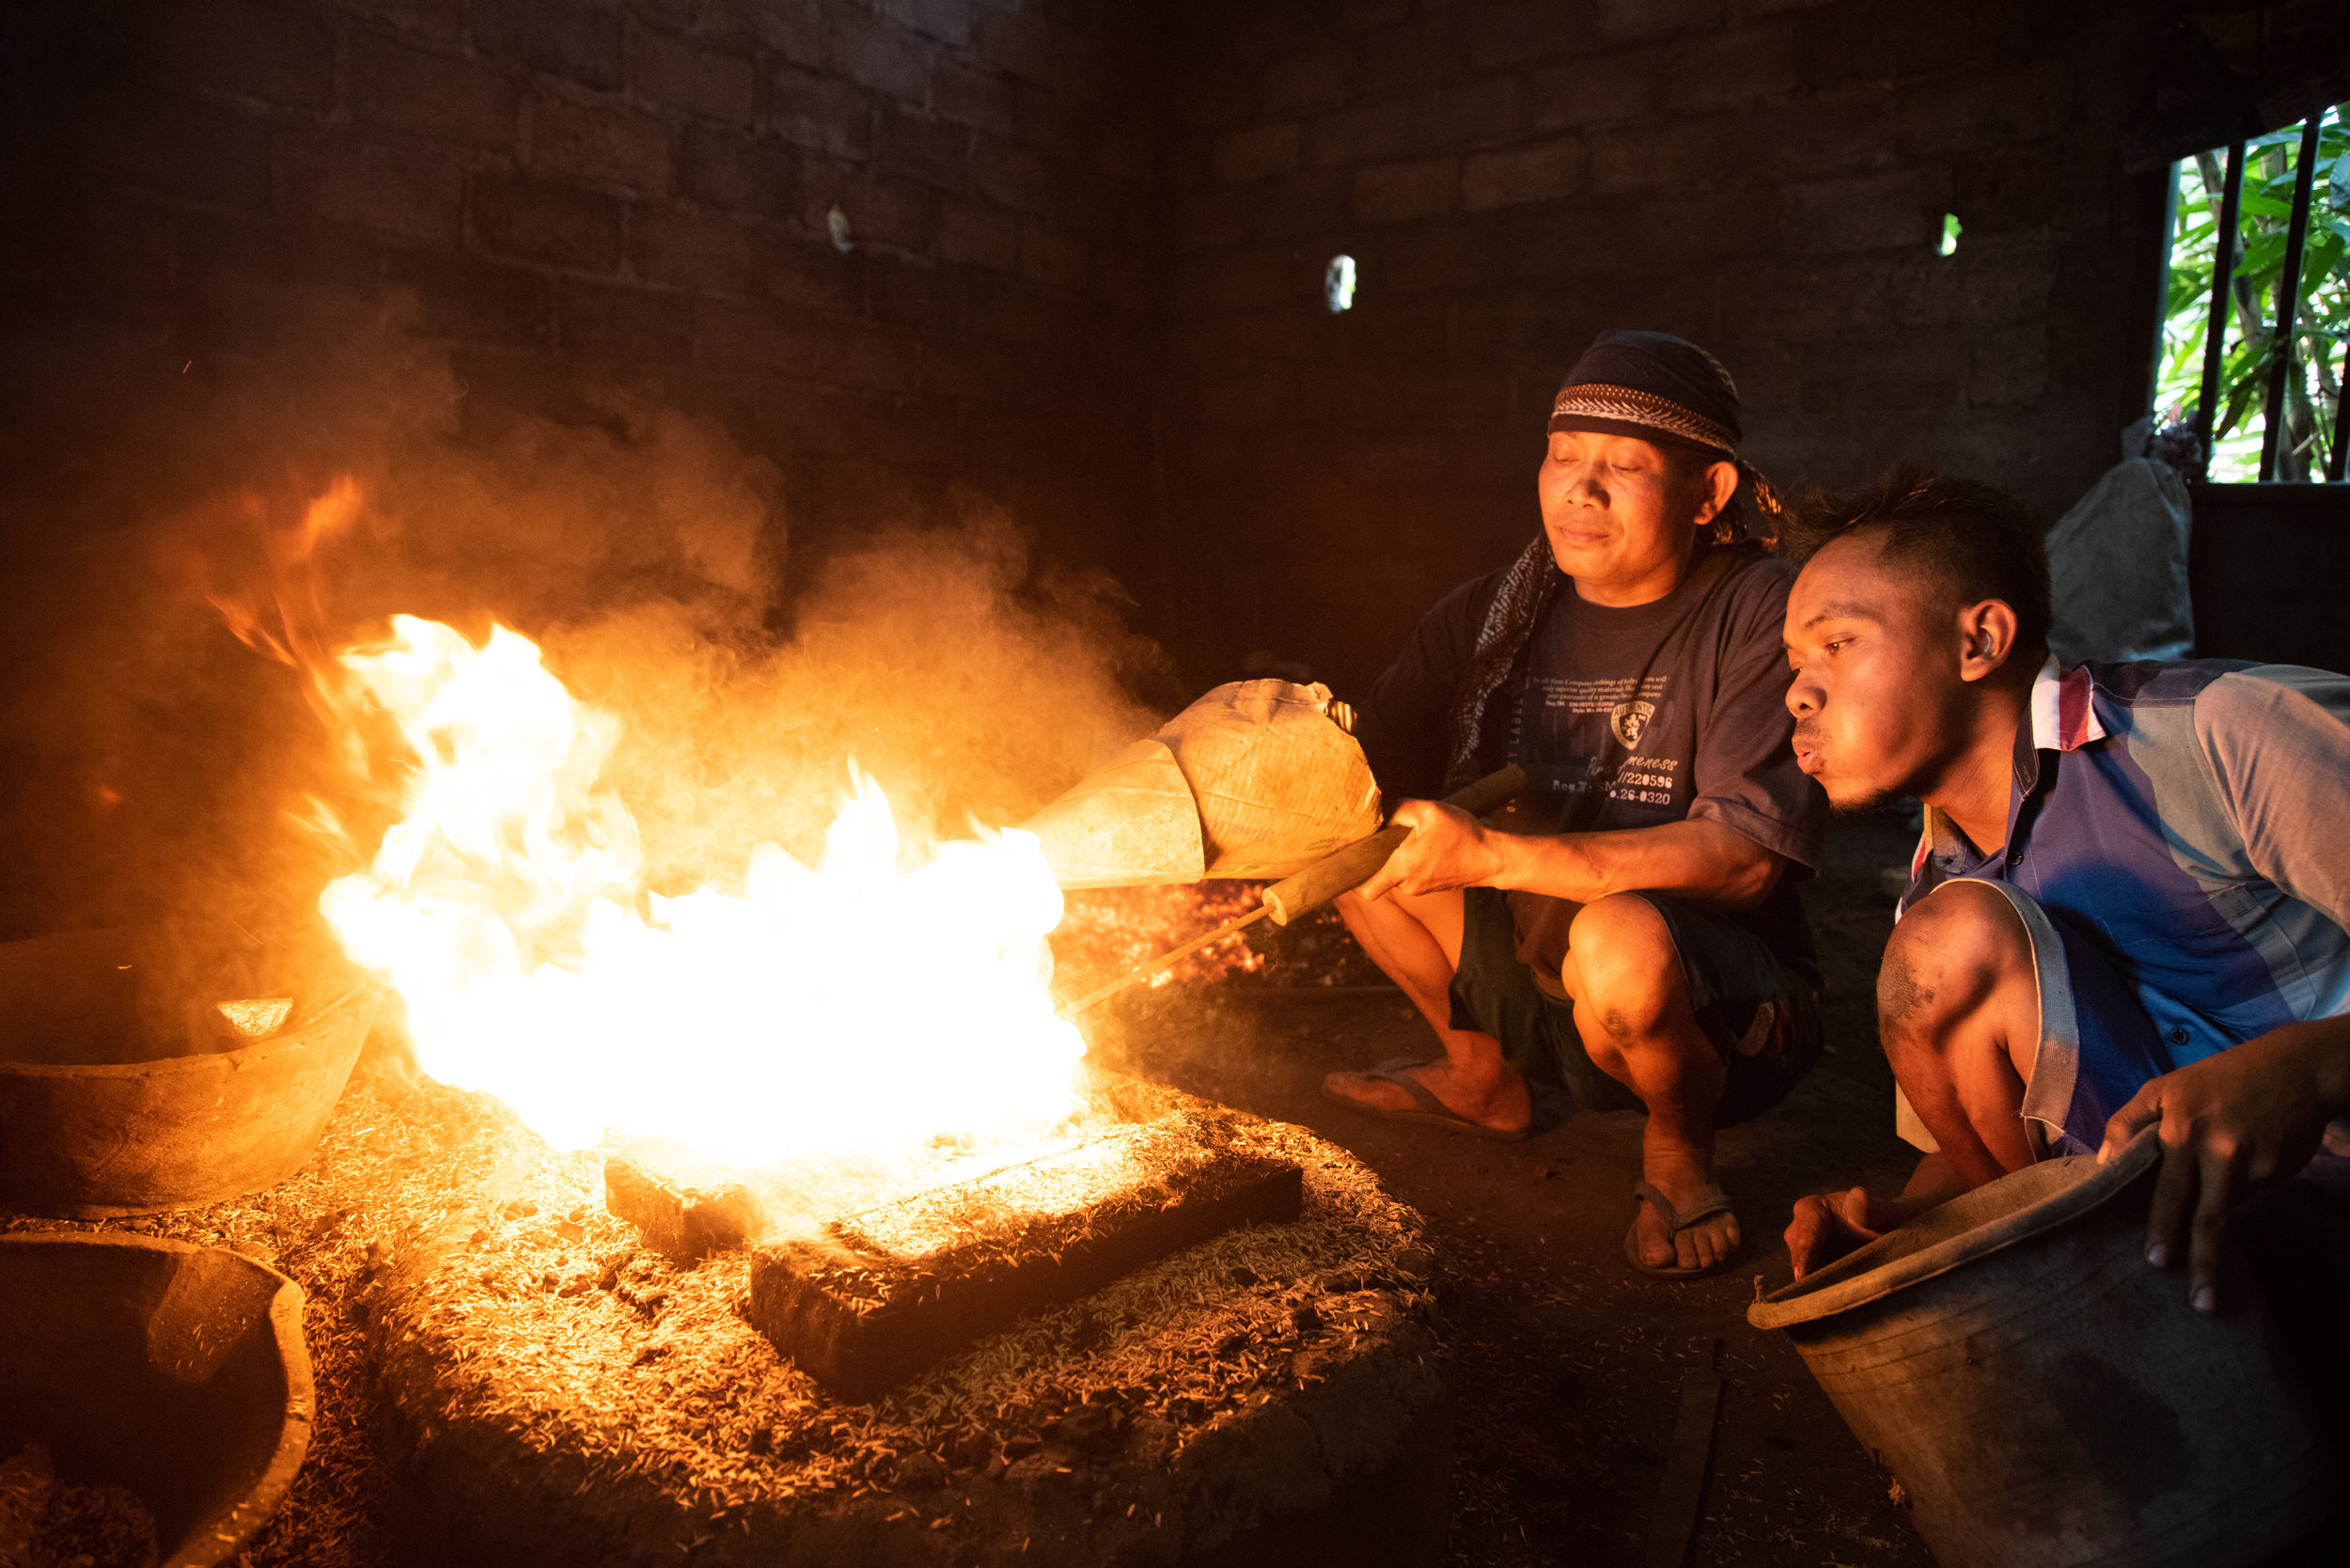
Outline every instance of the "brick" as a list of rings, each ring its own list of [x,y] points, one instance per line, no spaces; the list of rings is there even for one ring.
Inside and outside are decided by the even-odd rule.
[[[1373,101],[1455,80],[1461,74],[1465,55],[1464,31],[1457,14],[1440,12],[1416,20],[1406,25],[1367,35],[1358,41],[1355,81],[1357,92]]]
[[[914,359],[912,337],[865,321],[776,306],[746,307],[704,306],[700,339],[709,361],[722,368],[777,370],[817,384],[865,391],[901,392],[912,389]]]
[[[1024,11],[992,10],[979,19],[976,32],[979,56],[987,66],[1040,86],[1052,86],[1054,78],[1052,26],[1040,17]]]
[[[1611,193],[1710,184],[1721,180],[1743,149],[1743,139],[1733,122],[1710,118],[1702,121],[1676,120],[1595,133],[1588,138],[1590,188],[1599,193]]]
[[[965,313],[967,330],[978,337],[1018,346],[1035,345],[1048,339],[1066,310],[1065,302],[1043,293],[1024,278],[975,274],[966,295]]]
[[[1353,196],[1353,211],[1362,221],[1377,223],[1406,221],[1432,216],[1451,211],[1460,194],[1460,165],[1453,159],[1440,159],[1369,166],[1357,171]]]
[[[1130,124],[1098,125],[1092,147],[1094,166],[1115,182],[1135,187],[1146,186],[1156,177],[1158,165],[1154,140],[1148,127]]]
[[[609,0],[471,0],[471,31],[477,47],[493,57],[507,60],[596,89],[616,91],[624,85],[619,15]]]
[[[1295,239],[1334,236],[1346,227],[1355,171],[1337,167],[1302,170],[1277,180],[1231,194],[1246,200],[1248,236],[1262,240]]]
[[[999,205],[1035,215],[1045,212],[1051,199],[1052,180],[1042,161],[1026,149],[1006,142],[982,136],[974,138],[970,149],[970,162],[975,186],[979,195]]]
[[[364,18],[379,21],[416,39],[451,46],[461,43],[462,35],[463,0],[347,0],[339,8]]]
[[[266,212],[273,200],[272,130],[266,121],[227,108],[130,87],[95,91],[76,103],[73,112],[52,122],[59,140],[58,154],[67,165],[157,195],[224,207]]]
[[[1941,215],[1948,208],[1948,176],[1941,169],[1921,169],[1833,180],[1793,188],[1787,233],[1792,249],[1798,254],[1932,245],[1939,231]]]
[[[890,21],[953,47],[967,44],[972,38],[971,0],[879,0],[879,13]]]
[[[969,133],[959,126],[910,114],[893,104],[884,103],[879,118],[875,162],[883,170],[958,192],[967,185]]]
[[[817,3],[728,6],[722,14],[752,42],[798,66],[820,71],[830,69],[828,8]],[[686,0],[690,14],[681,18],[678,30],[698,29],[710,20],[710,8],[699,0]]]
[[[1973,72],[1961,81],[1918,85],[1902,93],[1894,142],[1904,158],[1926,159],[1964,151],[2003,151],[2056,135],[2064,128],[2070,104],[2070,73],[2053,62],[1987,79]]]
[[[1468,19],[1466,55],[1472,67],[1518,66],[1562,55],[1585,44],[1573,11],[1550,0],[1522,0],[1515,4],[1480,6]]]
[[[951,332],[960,315],[962,290],[959,276],[951,271],[891,257],[873,257],[863,261],[863,280],[871,316],[877,321],[932,333]]]
[[[145,0],[122,19],[130,49],[142,76],[180,87],[204,87],[282,105],[318,110],[326,107],[332,96],[335,45],[331,29],[312,11],[240,0],[219,0],[200,6]]]
[[[1023,85],[1016,94],[1015,139],[1048,158],[1082,163],[1097,135],[1101,115],[1059,95]]]
[[[803,186],[802,220],[812,234],[824,234],[826,212],[837,201],[849,218],[859,245],[879,244],[916,253],[928,252],[935,242],[940,198],[935,192],[904,181],[851,171],[833,170],[828,180],[820,180],[812,169]]]
[[[2036,403],[2048,392],[2051,331],[2044,321],[1981,334],[1974,337],[1967,385],[1967,402],[1974,407],[2012,407]]]
[[[768,74],[764,117],[767,129],[798,146],[839,157],[862,160],[870,155],[871,145],[871,99],[859,87],[786,63],[776,67]]]
[[[1969,361],[1967,337],[1954,330],[1876,335],[1841,334],[1829,341],[1806,344],[1802,352],[1801,409],[1805,415],[1913,415],[1941,412],[1958,405]]]
[[[969,68],[950,60],[941,62],[932,76],[932,107],[941,119],[970,129],[1008,137],[1016,133],[1013,83],[1004,77]]]
[[[1972,57],[1973,8],[1911,4],[1908,0],[1858,0],[1831,11],[1814,13],[1804,19],[1810,35],[1805,45],[1805,71],[1811,83],[1825,86],[1845,86],[1960,72]]]
[[[786,304],[852,314],[863,306],[865,276],[874,259],[862,251],[845,255],[834,250],[827,239],[783,233],[758,247],[755,257],[754,290],[760,296]]]
[[[323,219],[451,244],[462,237],[463,173],[443,150],[423,143],[349,132],[289,137],[284,160],[292,205]]]
[[[1412,101],[1411,145],[1414,151],[1427,152],[1497,143],[1511,139],[1523,132],[1526,107],[1519,83],[1512,77],[1428,91]]]
[[[1488,237],[1476,225],[1424,225],[1383,238],[1365,262],[1363,290],[1404,295],[1471,290],[1484,284]]]
[[[353,114],[360,120],[434,139],[491,150],[511,150],[518,137],[519,94],[504,71],[479,61],[450,58],[415,50],[367,34],[355,34],[350,40],[349,84]]]
[[[801,207],[800,161],[791,149],[760,143],[736,133],[688,126],[680,137],[675,186],[678,193],[706,207],[765,217],[786,217]]]
[[[645,281],[708,294],[742,297],[757,292],[758,257],[776,242],[775,231],[757,228],[734,216],[673,206],[643,204],[632,212],[629,237],[630,266],[634,275]]]
[[[1170,85],[1174,122],[1179,129],[1191,132],[1213,133],[1241,129],[1253,121],[1259,107],[1259,95],[1255,86],[1238,72],[1199,71],[1179,75]]]
[[[1214,179],[1225,184],[1242,183],[1286,172],[1299,165],[1301,144],[1301,127],[1295,122],[1284,122],[1227,134],[1216,139],[1213,153]]]
[[[836,14],[831,31],[829,55],[833,68],[852,81],[873,91],[917,103],[927,102],[930,73],[936,53],[935,46],[886,26]]]
[[[529,159],[536,171],[650,195],[659,195],[668,184],[669,130],[662,119],[636,110],[605,103],[583,103],[544,92],[533,102]]]
[[[1594,20],[1596,32],[1601,39],[1612,41],[1642,39],[1717,25],[1723,18],[1724,0],[1597,0]]]
[[[1527,91],[1529,123],[1537,131],[1600,126],[1637,119],[1653,113],[1663,81],[1668,79],[1676,52],[1668,48],[1635,51],[1539,71],[1528,76]]]
[[[1464,162],[1462,173],[1462,200],[1465,211],[1482,212],[1507,207],[1559,200],[1579,190],[1586,152],[1579,138],[1568,136],[1503,150],[1471,155]]]
[[[565,280],[556,284],[555,304],[557,345],[565,355],[628,365],[689,363],[694,353],[694,312],[691,298],[682,294]]]
[[[1084,243],[1056,234],[1032,220],[1022,226],[1020,247],[1020,270],[1022,274],[1043,287],[1071,291],[1080,290],[1086,282],[1089,251]]]
[[[618,267],[620,252],[619,204],[603,196],[516,176],[477,175],[472,200],[472,229],[478,243],[493,255],[594,273],[607,273]]]
[[[666,34],[640,28],[631,38],[629,59],[630,87],[645,101],[705,118],[746,127],[755,122],[757,108],[757,71],[749,56],[703,47]]]
[[[948,263],[983,267],[997,272],[1012,272],[1018,269],[1020,225],[1015,218],[991,208],[972,202],[949,199],[941,204],[937,243],[937,259]]]
[[[171,320],[172,342],[198,351],[243,351],[285,343],[290,297],[331,289],[369,297],[383,290],[382,248],[361,236],[314,224],[295,226],[245,216],[183,214],[176,221],[177,281]]]
[[[1745,165],[1748,172],[1789,179],[1804,179],[1888,165],[1896,161],[1897,143],[1885,130],[1898,119],[1903,92],[1879,85],[1866,85],[1845,92],[1808,93],[1781,102],[1756,107],[1746,119],[1751,129]]]
[[[552,342],[552,289],[546,277],[526,271],[481,262],[466,257],[440,252],[402,252],[392,255],[385,269],[392,281],[413,291],[420,304],[419,330],[429,337],[524,347],[544,347]]]
[[[666,1149],[657,1153],[634,1150],[605,1155],[604,1168],[606,1211],[635,1225],[648,1245],[682,1263],[742,1247],[767,1231],[769,1221],[763,1202],[749,1186],[721,1178],[698,1187],[667,1173],[662,1167]]]
[[[1051,87],[1073,101],[1097,105],[1106,95],[1116,75],[1108,55],[1093,41],[1063,29],[1056,33],[1051,56]]]
[[[1197,296],[1189,302],[1226,310],[1272,304],[1277,301],[1310,299],[1319,284],[1323,260],[1305,261],[1290,247],[1255,247],[1214,253],[1196,259],[1187,272],[1186,289]]]
[[[1792,92],[1801,84],[1807,41],[1795,26],[1782,24],[1764,27],[1742,27],[1707,35],[1677,46],[1680,57],[1668,79],[1667,104],[1677,113],[1699,113]]]
[[[1347,165],[1397,158],[1411,152],[1418,145],[1413,105],[1406,100],[1358,105],[1315,118],[1307,128],[1305,151],[1308,162],[1318,165]]]

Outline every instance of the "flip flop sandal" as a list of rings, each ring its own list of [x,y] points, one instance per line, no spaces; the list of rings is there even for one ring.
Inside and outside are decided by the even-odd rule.
[[[1731,1201],[1717,1185],[1706,1188],[1707,1196],[1687,1214],[1679,1213],[1661,1191],[1642,1179],[1633,1188],[1636,1200],[1652,1204],[1666,1226],[1668,1241],[1694,1225],[1716,1215],[1734,1212]],[[1710,1265],[1692,1268],[1650,1266],[1641,1261],[1637,1212],[1634,1224],[1626,1232],[1622,1249],[1627,1262],[1641,1272],[1654,1277],[1685,1279],[1700,1278],[1723,1272],[1740,1262],[1747,1248],[1743,1227],[1739,1242],[1726,1256]]]
[[[1500,1129],[1485,1126],[1449,1109],[1411,1073],[1413,1069],[1432,1065],[1434,1058],[1424,1060],[1398,1057],[1364,1072],[1363,1077],[1395,1084],[1404,1089],[1420,1108],[1408,1110],[1374,1105],[1333,1091],[1325,1078],[1322,1091],[1327,1101],[1363,1114],[1387,1121],[1434,1126],[1485,1140],[1499,1142],[1522,1142],[1530,1136],[1530,1129]]]

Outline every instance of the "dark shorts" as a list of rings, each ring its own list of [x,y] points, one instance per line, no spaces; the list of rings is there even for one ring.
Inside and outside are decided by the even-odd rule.
[[[1748,1120],[1778,1102],[1817,1061],[1823,1041],[1814,991],[1747,928],[1703,913],[1667,894],[1640,893],[1663,917],[1680,955],[1691,1002],[1701,1027],[1728,1066],[1728,1081],[1714,1121],[1722,1127]],[[1451,1027],[1488,1033],[1501,1043],[1506,1058],[1531,1081],[1561,1085],[1579,1110],[1639,1109],[1637,1094],[1593,1064],[1575,1027],[1573,1006],[1545,993],[1517,956],[1515,924],[1503,894],[1492,888],[1465,888],[1462,956],[1451,985]]]

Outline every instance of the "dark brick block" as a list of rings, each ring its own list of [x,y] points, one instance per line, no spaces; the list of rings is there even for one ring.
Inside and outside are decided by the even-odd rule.
[[[1991,78],[1970,72],[1964,80],[1918,84],[1901,94],[1895,143],[1904,159],[1926,159],[1956,152],[2004,151],[2059,134],[2067,122],[2070,92],[2067,71],[2056,62],[2044,62]]]
[[[632,90],[649,102],[701,117],[744,127],[755,122],[757,107],[757,72],[750,55],[709,48],[659,32],[639,28],[630,40],[629,73]]]
[[[555,305],[557,346],[568,356],[628,365],[680,364],[691,361],[694,351],[694,310],[691,297],[679,293],[564,281],[556,283]]]
[[[1052,178],[1042,160],[1026,149],[989,137],[974,137],[969,155],[974,185],[979,194],[994,203],[1024,212],[1042,215],[1051,201]]]
[[[759,143],[738,133],[688,126],[681,135],[675,185],[678,193],[704,206],[766,217],[787,217],[801,207],[800,160],[791,149]]]
[[[1074,101],[1089,104],[1100,102],[1110,89],[1117,73],[1107,54],[1091,40],[1062,29],[1055,37],[1051,59],[1051,87]]]
[[[624,85],[620,17],[612,0],[471,0],[471,30],[477,46],[488,55],[601,90],[617,90]]]
[[[1236,72],[1198,70],[1176,76],[1169,87],[1174,123],[1180,130],[1198,133],[1214,133],[1240,129],[1254,120],[1259,105],[1259,95],[1254,85]]]
[[[420,305],[419,328],[428,337],[535,349],[551,345],[553,335],[552,286],[547,278],[535,273],[477,261],[467,257],[437,252],[404,252],[392,254],[385,270],[391,280],[413,290]]]
[[[965,298],[965,328],[976,337],[1017,349],[1026,349],[1050,339],[1066,313],[1066,303],[1041,290],[1023,278],[971,274]]]
[[[1472,290],[1485,283],[1490,237],[1480,225],[1420,225],[1384,239],[1365,264],[1362,287],[1367,293],[1408,294]]]
[[[708,362],[723,369],[775,371],[801,381],[855,390],[895,393],[911,390],[916,355],[914,337],[866,321],[776,306],[739,306],[703,304],[700,313],[701,344]]]
[[[1462,202],[1465,212],[1484,212],[1505,207],[1557,201],[1575,193],[1580,188],[1586,154],[1580,138],[1566,136],[1497,151],[1473,154],[1464,161],[1462,172]]]
[[[1585,31],[1574,12],[1549,0],[1521,0],[1515,4],[1489,5],[1474,9],[1467,20],[1466,55],[1472,67],[1518,66],[1562,55],[1586,44]]]
[[[862,307],[866,299],[865,275],[877,261],[889,259],[862,254],[843,255],[833,250],[826,241],[787,232],[778,234],[757,252],[753,287],[760,296],[785,304],[852,314]]]
[[[765,1231],[769,1223],[763,1202],[751,1188],[738,1182],[717,1181],[697,1187],[662,1170],[659,1153],[611,1153],[604,1160],[606,1211],[636,1226],[649,1247],[684,1262],[744,1246]]]
[[[1968,375],[1966,401],[1974,407],[2014,407],[2037,403],[2047,393],[2050,378],[2050,328],[2044,322],[2003,328],[1976,336]]]
[[[1506,77],[1429,91],[1417,97],[1412,103],[1412,149],[1423,152],[1495,144],[1512,139],[1522,133],[1526,119],[1526,102],[1518,80]]]
[[[136,189],[190,201],[260,212],[273,202],[272,132],[268,122],[230,109],[126,86],[100,91],[77,102],[71,114],[54,122],[58,161],[102,180],[117,180]]]
[[[1600,194],[1709,185],[1720,180],[1728,171],[1738,167],[1745,150],[1744,128],[1731,117],[1716,117],[1701,120],[1672,120],[1596,132],[1588,136],[1590,187]]]
[[[1307,128],[1305,139],[1306,160],[1317,165],[1349,165],[1397,158],[1411,152],[1418,144],[1412,102],[1400,100],[1350,107],[1314,119]]]
[[[634,109],[603,102],[577,102],[556,94],[541,92],[533,102],[530,139],[530,163],[537,172],[650,195],[660,195],[668,185],[670,131],[665,120]]]
[[[1023,225],[1020,250],[1020,270],[1023,275],[1045,288],[1073,292],[1082,289],[1087,279],[1089,251],[1084,243],[1052,232],[1043,226],[1032,220]]]
[[[971,0],[879,0],[878,10],[885,19],[949,45],[963,46],[972,39]]]
[[[1040,86],[1052,86],[1054,78],[1052,26],[1041,17],[1024,11],[992,9],[979,19],[976,35],[980,58],[987,66]]]
[[[968,128],[1009,138],[1016,133],[1014,85],[1007,78],[945,59],[937,67],[932,75],[932,107],[941,119]]]
[[[1725,0],[1597,0],[1594,20],[1598,37],[1611,41],[1642,39],[1717,25],[1724,17]]]
[[[873,91],[917,103],[927,103],[931,70],[937,54],[934,44],[883,24],[836,13],[832,25],[829,55],[833,68],[852,81]]]
[[[778,231],[745,223],[735,216],[668,205],[640,204],[631,213],[629,246],[631,269],[642,280],[701,293],[746,298],[756,292],[760,256],[780,241]]]
[[[415,39],[453,46],[462,39],[463,0],[351,0],[339,8],[355,15],[383,23]]]
[[[1241,191],[1222,193],[1246,201],[1247,237],[1267,240],[1333,237],[1345,227],[1355,183],[1354,171],[1338,167],[1307,169]]]
[[[1974,8],[1910,4],[1904,0],[1859,0],[1805,18],[1809,35],[1804,50],[1806,76],[1814,84],[1829,87],[1902,81],[1964,71],[1973,53]]]
[[[1932,246],[1949,200],[1949,176],[1944,169],[1927,168],[1837,179],[1792,188],[1787,239],[1796,254]]]
[[[1407,24],[1364,35],[1356,43],[1355,86],[1365,98],[1376,100],[1454,81],[1463,71],[1465,61],[1465,29],[1458,12],[1442,12],[1418,18]]]
[[[607,196],[516,176],[482,175],[475,178],[471,208],[471,230],[484,249],[494,255],[593,273],[609,273],[617,267],[620,254],[619,205]]]
[[[999,272],[1012,272],[1018,270],[1019,220],[992,207],[966,201],[950,199],[941,203],[936,248],[937,259],[945,263],[980,267]]]
[[[280,133],[289,193],[295,208],[324,219],[451,244],[462,236],[463,173],[442,149],[422,143],[353,132],[288,131]]]
[[[1667,79],[1667,104],[1677,113],[1700,113],[1794,91],[1802,83],[1808,40],[1796,24],[1781,24],[1774,25],[1738,27],[1707,35],[1677,45],[1677,64]]]
[[[1460,193],[1460,165],[1455,159],[1437,159],[1364,167],[1356,172],[1352,206],[1356,217],[1370,223],[1402,222],[1430,217],[1453,210]]]
[[[1299,123],[1290,121],[1228,133],[1214,140],[1212,165],[1216,181],[1227,184],[1244,183],[1288,172],[1299,165],[1303,135]]]
[[[954,191],[965,190],[969,181],[968,155],[970,133],[960,126],[908,113],[895,104],[884,103],[879,118],[875,162],[882,170]]]
[[[768,72],[763,118],[769,130],[798,146],[839,157],[862,160],[870,154],[872,104],[868,93],[854,85],[784,63]]]
[[[361,120],[431,138],[486,149],[510,150],[518,138],[519,93],[505,72],[486,63],[429,54],[364,33],[350,39],[349,90],[354,116]]]
[[[894,326],[917,328],[929,333],[951,332],[961,314],[962,287],[953,272],[895,257],[877,257],[867,259],[862,270],[866,295],[873,319]]]
[[[1016,95],[1015,137],[1025,145],[1049,158],[1082,164],[1099,133],[1099,115],[1069,99],[1043,89],[1021,85]]]
[[[335,44],[331,28],[312,9],[223,0],[200,6],[142,0],[122,20],[141,76],[177,86],[199,86],[315,111],[326,107],[332,96]]]
[[[1530,127],[1537,131],[1611,125],[1639,119],[1653,114],[1677,55],[1670,46],[1622,52],[1594,59],[1538,70],[1528,78],[1527,98]]]
[[[930,188],[838,165],[822,173],[811,164],[804,181],[801,224],[822,241],[828,209],[837,202],[848,216],[860,249],[877,244],[917,254],[927,254],[935,243],[941,196]]]
[[[176,222],[179,338],[193,348],[243,351],[284,341],[290,292],[331,289],[360,294],[378,293],[384,284],[383,252],[373,237],[319,224],[287,224],[250,216],[181,214]]]

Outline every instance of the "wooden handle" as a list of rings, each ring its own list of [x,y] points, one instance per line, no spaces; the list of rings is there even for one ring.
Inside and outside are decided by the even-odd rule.
[[[1379,871],[1410,833],[1407,827],[1390,826],[1371,837],[1345,847],[1265,889],[1261,900],[1277,924],[1285,925],[1345,892],[1355,889]],[[1527,786],[1528,777],[1523,768],[1512,765],[1470,784],[1443,802],[1474,816],[1481,816],[1498,808]]]

